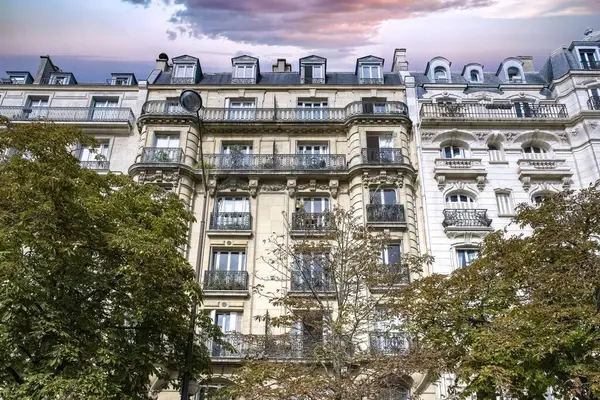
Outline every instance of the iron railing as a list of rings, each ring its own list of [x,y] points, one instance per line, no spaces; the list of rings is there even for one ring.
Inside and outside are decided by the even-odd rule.
[[[308,78],[304,77],[306,78],[302,78],[301,83],[304,84],[324,84],[325,82],[325,78]]]
[[[245,335],[237,333],[226,333],[221,339],[222,344],[216,341],[208,344],[212,358],[247,359],[306,359],[311,357],[316,349],[324,345],[326,339],[321,335],[295,334],[273,335]]]
[[[207,290],[236,291],[244,291],[248,289],[248,271],[233,271],[209,270],[204,273],[204,289]]]
[[[380,332],[376,331],[369,334],[370,349],[374,354],[385,355],[395,355],[404,354],[409,351],[410,346],[407,333],[401,332]]]
[[[224,212],[221,211],[217,212],[212,212],[210,220],[209,229],[214,230],[250,230],[251,228],[252,218],[250,212]]]
[[[55,78],[57,77],[52,77],[50,78],[41,78],[39,82],[40,85],[56,85],[58,86],[69,85],[70,78],[64,80],[60,79]]]
[[[599,70],[600,68],[600,61],[583,61],[581,62],[582,66],[582,69],[591,70]]]
[[[317,213],[310,213],[301,211],[301,212],[292,213],[292,226],[291,224],[292,231],[319,232],[324,232],[328,230],[333,229],[334,225],[333,220],[333,214],[328,211]]]
[[[467,119],[503,119],[526,118],[549,119],[566,119],[568,116],[566,106],[562,104],[543,104],[517,103],[507,104],[490,103],[484,104],[478,103],[474,104],[456,103],[431,103],[422,105],[420,113],[422,118],[440,118],[444,119],[448,118]]]
[[[405,103],[394,101],[358,101],[353,102],[342,108],[323,108],[311,109],[299,107],[293,108],[209,108],[203,108],[200,113],[203,122],[230,122],[234,123],[247,122],[344,122],[352,118],[373,116],[386,117],[408,117],[408,108]],[[193,114],[184,110],[176,100],[154,100],[144,103],[141,114],[143,116],[151,115],[158,116],[193,116]]]
[[[443,212],[444,216],[443,227],[489,227],[493,223],[491,219],[487,217],[487,209],[445,209]]]
[[[113,86],[130,86],[131,84],[131,80],[128,78],[109,78],[105,80],[107,84]]]
[[[290,170],[311,171],[337,171],[346,169],[346,162],[345,155],[315,154],[286,154],[264,155],[228,154],[206,154],[203,159],[210,169],[221,170],[282,170],[286,171]]]
[[[435,83],[445,84],[450,82],[449,79],[445,78],[435,78]]]
[[[405,217],[404,206],[399,204],[369,204],[366,206],[367,212],[367,222],[372,223],[406,223]]]
[[[61,122],[126,122],[132,125],[134,121],[134,116],[131,108],[93,107],[32,107],[10,106],[2,106],[0,109],[0,115],[8,118],[14,121],[23,121],[46,120]]]
[[[192,77],[176,77],[172,76],[171,79],[171,84],[192,84],[196,83],[196,78]]]
[[[384,79],[382,78],[359,78],[358,82],[362,85],[383,85],[384,83]]]
[[[100,170],[109,170],[110,162],[111,161],[105,160],[96,160],[94,161],[80,161],[80,165],[82,168]]]
[[[173,148],[151,147],[145,147],[142,152],[141,163],[180,163],[182,159],[183,151],[181,148]]]
[[[362,148],[362,160],[363,164],[404,164],[406,163],[401,149],[397,148]]]
[[[333,283],[330,277],[324,272],[307,269],[305,270],[297,270],[291,271],[291,291],[298,292],[325,292],[333,290]]]
[[[231,83],[234,84],[255,84],[256,82],[256,78],[237,78],[233,77],[231,80]]]
[[[26,84],[26,83],[25,79],[21,80],[14,78],[8,77],[10,78],[0,78],[0,84]]]
[[[588,108],[591,110],[600,110],[600,96],[592,96],[588,99],[587,104]]]

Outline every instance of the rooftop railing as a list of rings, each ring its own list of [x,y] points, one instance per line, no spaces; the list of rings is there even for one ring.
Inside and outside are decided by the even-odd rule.
[[[600,70],[600,61],[583,61],[581,62],[582,66],[582,69],[591,70]]]
[[[203,122],[229,122],[233,123],[246,122],[305,122],[309,123],[338,122],[343,122],[356,117],[408,117],[408,107],[404,102],[388,101],[378,102],[358,101],[349,104],[342,108],[304,108],[300,107],[292,108],[238,108],[234,107],[224,108],[203,108],[199,114]],[[145,103],[142,108],[141,116],[194,116],[182,108],[176,100],[153,100]]]
[[[77,107],[42,107],[2,106],[0,109],[0,116],[4,116],[14,121],[23,121],[46,120],[60,122],[126,122],[132,125],[134,121],[134,116],[131,108]]]
[[[566,119],[568,115],[565,105],[559,104],[548,104],[512,103],[491,103],[487,104],[475,103],[431,103],[422,105],[420,114],[423,119],[489,119],[493,120],[514,119],[520,118],[527,119]]]

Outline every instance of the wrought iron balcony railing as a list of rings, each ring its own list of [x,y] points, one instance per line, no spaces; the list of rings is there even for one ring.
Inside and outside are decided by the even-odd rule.
[[[359,78],[359,84],[364,85],[383,85],[384,81],[384,79],[382,78]]]
[[[600,70],[600,61],[583,61],[581,62],[582,66],[582,69],[591,70]]]
[[[237,78],[233,77],[231,81],[232,84],[255,84],[256,82],[256,78]]]
[[[369,333],[370,350],[375,354],[384,355],[395,355],[404,354],[409,351],[410,345],[407,334],[403,332],[376,332],[378,331]]]
[[[54,85],[61,86],[70,84],[68,79],[56,79],[56,77],[52,77],[50,78],[41,78],[39,82],[40,85]]]
[[[420,114],[423,119],[434,118],[449,119],[489,119],[498,120],[522,118],[547,119],[565,119],[569,117],[565,105],[561,104],[528,104],[525,106],[520,103],[507,103],[503,104],[493,103],[484,104],[478,103],[474,104],[466,103],[434,103],[422,105]]]
[[[367,222],[372,223],[406,223],[405,217],[404,206],[399,204],[386,205],[382,204],[369,204],[366,206],[367,212]]]
[[[204,280],[204,289],[207,290],[234,291],[244,291],[248,289],[248,271],[231,271],[209,270],[205,271]]]
[[[23,121],[46,120],[61,122],[127,122],[131,126],[134,121],[134,116],[132,110],[128,108],[78,107],[32,107],[10,106],[0,106],[0,115],[14,121]]]
[[[309,109],[300,107],[292,108],[280,108],[276,107],[270,108],[203,108],[200,113],[201,119],[208,123],[220,122],[224,123],[257,122],[263,123],[276,122],[315,122],[320,123],[325,122],[342,123],[353,118],[374,116],[381,117],[408,117],[408,108],[405,103],[394,101],[384,101],[378,102],[366,101],[353,102],[342,108],[330,108],[326,107],[315,109]],[[193,116],[193,114],[184,110],[176,100],[154,100],[145,102],[142,108],[141,116]]]
[[[306,78],[306,77],[302,79],[301,83],[304,84],[324,84],[325,82],[325,78]]]
[[[300,212],[292,213],[292,231],[317,232],[324,232],[330,229],[333,229],[334,224],[333,217],[333,213],[327,211],[319,213],[310,213],[302,211]]]
[[[210,220],[209,229],[214,230],[251,230],[252,218],[250,212],[224,212],[220,211],[218,212],[212,212]]]
[[[324,171],[331,171],[346,170],[346,164],[345,155],[315,154],[316,155],[302,154],[286,154],[264,155],[229,154],[206,154],[204,157],[206,163],[210,169],[221,170],[281,170],[286,171],[290,170],[313,171],[323,170]]]
[[[82,161],[81,160],[80,165],[82,168],[98,170],[109,170],[110,165],[110,161],[106,160],[96,160],[94,161]]]
[[[208,347],[211,349],[211,357],[216,358],[241,359],[306,359],[312,357],[314,351],[319,347],[324,345],[326,339],[321,335],[286,334],[282,335],[245,335],[237,333],[226,333],[221,340],[224,344],[216,342],[209,343]]]
[[[444,216],[443,227],[489,227],[493,223],[491,219],[487,217],[487,209],[445,209],[443,212]]]
[[[141,163],[181,163],[183,152],[182,148],[173,148],[151,147],[145,147],[142,152]]]
[[[397,148],[362,148],[362,160],[363,164],[373,164],[377,165],[384,164],[390,165],[395,164],[405,164],[409,160],[405,160],[401,149]]]
[[[176,77],[172,76],[171,79],[171,84],[194,84],[196,80],[194,77]]]
[[[588,108],[591,110],[600,110],[600,96],[592,96],[588,99],[587,104]]]
[[[322,271],[300,270],[291,271],[291,291],[298,292],[327,292],[333,290],[333,283],[330,277]]]

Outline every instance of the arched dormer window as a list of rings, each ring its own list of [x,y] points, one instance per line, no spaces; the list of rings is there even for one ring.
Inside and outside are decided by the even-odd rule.
[[[445,68],[441,66],[437,66],[434,70],[434,76],[436,83],[447,83],[448,81],[448,76],[447,72]]]
[[[467,150],[465,147],[458,144],[455,144],[451,145],[447,145],[441,148],[441,157],[444,158],[466,158],[467,156]]]
[[[480,82],[480,76],[478,71],[476,70],[471,70],[470,73],[470,81],[473,82]]]
[[[507,71],[508,78],[510,82],[518,83],[522,82],[522,79],[521,74],[519,68],[515,67],[509,67]]]

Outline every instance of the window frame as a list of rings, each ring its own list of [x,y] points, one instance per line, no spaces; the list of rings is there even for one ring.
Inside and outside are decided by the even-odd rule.
[[[450,209],[461,209],[459,210],[468,209],[475,209],[476,207],[477,201],[475,197],[469,194],[465,193],[451,193],[446,195],[444,200],[447,208]]]
[[[480,81],[480,74],[478,70],[474,69],[473,69],[469,71],[470,82],[475,83],[479,83]],[[475,76],[475,79],[472,78]]]
[[[234,66],[234,79],[254,79],[256,75],[255,72],[256,64],[250,63],[236,63]]]
[[[501,191],[496,191],[495,194],[496,199],[497,213],[499,217],[508,216],[515,216],[515,207],[513,199],[512,192],[507,190],[503,190]]]
[[[506,71],[507,77],[509,82],[514,83],[521,83],[523,80],[523,75],[521,70],[517,67],[513,65],[514,66],[509,66]],[[515,75],[511,76],[511,71],[515,71],[518,73]]]
[[[458,145],[449,144],[444,146],[440,148],[440,154],[441,158],[448,159],[462,159],[467,158],[467,150],[464,146]],[[451,157],[447,157],[448,154],[451,154]],[[447,152],[450,150],[450,153]]]
[[[247,270],[247,253],[246,249],[228,249],[212,248],[210,255],[210,264],[209,269],[212,271],[243,272]],[[232,254],[236,253],[238,257],[237,264],[236,266],[232,261]],[[226,254],[226,259],[224,264],[225,269],[220,268],[224,265],[221,263],[221,257]]]
[[[174,148],[179,149],[180,143],[180,133],[170,132],[154,132],[153,147],[160,148]],[[160,139],[166,139],[168,146],[159,146]],[[175,141],[176,138],[177,146],[171,145],[171,141]]]
[[[474,260],[478,257],[480,250],[476,248],[470,247],[457,247],[455,250],[455,257],[457,265],[457,269],[464,268],[470,266]],[[461,254],[465,254],[464,260],[466,265],[461,265]]]
[[[433,75],[434,79],[437,84],[438,80],[442,80],[449,81],[449,74],[446,67],[439,65],[435,67],[434,66]],[[444,76],[439,76],[440,74],[441,72]]]
[[[105,161],[109,160],[109,153],[110,142],[109,138],[104,140],[98,140],[98,144],[93,146],[84,146],[80,147],[79,152],[78,158],[80,162],[101,161]],[[99,155],[104,158],[95,158]]]
[[[362,63],[360,66],[360,71],[362,80],[363,79],[381,79],[383,78],[382,73],[382,69],[380,64],[368,63]],[[373,73],[374,69],[377,73],[377,76],[373,76]],[[368,76],[364,73],[367,69],[369,71]]]
[[[196,65],[195,64],[187,63],[176,63],[174,67],[173,73],[173,77],[176,78],[180,79],[187,78],[194,78],[195,76]],[[181,70],[185,71],[183,75],[179,74]],[[188,77],[187,72],[188,70],[192,72],[190,74]]]
[[[396,205],[400,204],[399,202],[398,193],[396,189],[387,187],[387,188],[373,189],[369,190],[369,204],[384,205]],[[394,201],[391,203],[386,202],[386,193],[393,193],[394,197]]]

